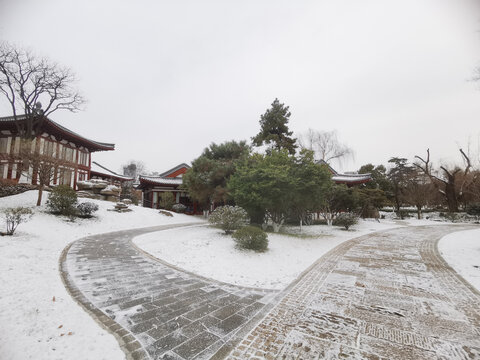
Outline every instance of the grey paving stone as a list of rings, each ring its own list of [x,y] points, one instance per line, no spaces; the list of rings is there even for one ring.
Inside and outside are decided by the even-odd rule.
[[[208,333],[208,328],[230,317],[234,313],[244,310],[243,315],[247,317],[253,312],[249,310],[255,301],[275,292],[265,290],[247,289],[207,280],[175,269],[144,255],[131,245],[130,241],[134,236],[153,231],[159,231],[173,226],[160,227],[125,231],[88,237],[74,242],[66,255],[66,264],[76,296],[86,296],[90,309],[108,314],[111,327],[120,330],[122,338],[131,343],[135,339],[142,345],[142,349],[136,349],[131,345],[131,353],[140,358],[144,350],[154,359],[164,355],[177,359],[181,355],[171,350],[186,343],[190,345],[180,348],[180,352],[187,354],[204,352],[216,341],[223,342],[218,336]],[[231,326],[227,321],[222,324],[222,331],[218,331],[219,335],[233,327],[233,317]],[[213,317],[214,312],[220,318]]]
[[[175,348],[174,352],[179,355],[185,359],[193,359],[197,355],[203,351],[208,347],[217,341],[219,337],[209,332],[205,331],[198,335],[182,344],[182,345]]]

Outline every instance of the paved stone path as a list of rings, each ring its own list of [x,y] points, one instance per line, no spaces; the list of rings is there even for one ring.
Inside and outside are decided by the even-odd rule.
[[[277,292],[243,288],[221,283],[181,271],[149,257],[132,245],[131,238],[150,232],[168,229],[179,225],[170,225],[149,228],[117,232],[92,236],[78,240],[65,250],[60,261],[62,277],[73,297],[103,325],[113,332],[129,357],[135,359],[209,359],[220,349],[230,349],[235,344],[237,332],[262,311]]]
[[[454,272],[439,255],[436,246],[439,239],[448,233],[465,229],[457,226],[432,226],[413,228],[401,228],[365,236],[343,243],[318,261],[315,265],[245,338],[229,355],[230,360],[261,359],[409,359],[415,360],[434,359],[480,359],[480,294]]]

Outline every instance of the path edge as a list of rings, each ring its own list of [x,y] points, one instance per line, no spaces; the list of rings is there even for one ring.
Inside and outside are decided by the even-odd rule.
[[[71,278],[68,273],[66,261],[68,252],[77,239],[64,248],[59,259],[59,270],[62,281],[67,291],[74,301],[82,307],[85,312],[105,330],[114,336],[125,355],[126,360],[148,360],[151,358],[144,349],[138,340],[134,337],[132,333],[124,328],[118,323],[112,319],[90,302],[84,294],[80,291]]]

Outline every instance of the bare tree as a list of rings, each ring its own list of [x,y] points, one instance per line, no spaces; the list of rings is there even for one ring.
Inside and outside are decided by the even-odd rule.
[[[122,166],[123,174],[125,176],[132,177],[135,181],[139,175],[144,174],[146,173],[147,169],[146,170],[146,165],[141,161],[134,160],[130,160],[129,162]]]
[[[33,138],[40,134],[41,126],[47,116],[58,110],[68,110],[74,112],[79,111],[85,101],[77,90],[72,87],[75,81],[75,77],[69,69],[60,66],[44,58],[38,58],[28,51],[17,48],[3,41],[0,45],[0,92],[8,101],[11,107],[13,117],[16,123],[18,133],[25,138]],[[42,102],[45,106],[42,110]]]
[[[464,161],[465,166],[464,170],[457,166],[452,169],[448,169],[444,166],[440,166],[440,168],[443,172],[443,176],[441,177],[434,174],[432,170],[432,165],[430,162],[430,153],[428,148],[426,160],[419,156],[415,156],[421,163],[414,163],[415,166],[424,172],[429,178],[434,187],[441,193],[447,202],[448,210],[451,212],[457,212],[458,210],[459,199],[463,196],[464,190],[474,180],[470,177],[468,175],[472,167],[469,156],[461,149],[459,149],[460,152]],[[458,183],[459,178],[461,178],[461,182]]]
[[[323,160],[328,163],[332,161],[336,161],[341,164],[342,161],[348,158],[353,158],[354,153],[351,148],[341,143],[338,139],[337,132],[335,131],[321,131],[310,129],[308,131],[298,136],[298,140],[301,148],[313,151],[316,160]]]
[[[44,188],[54,181],[61,171],[74,171],[71,163],[61,158],[60,154],[54,154],[53,149],[42,151],[39,146],[39,142],[27,139],[23,139],[20,144],[19,155],[13,154],[11,162],[22,161],[17,165],[21,167],[21,172],[27,177],[31,177],[33,184],[37,183],[38,191],[37,206],[41,206],[43,192]]]
[[[418,219],[422,219],[422,209],[430,203],[434,198],[432,193],[433,187],[427,175],[418,169],[415,171],[410,172],[405,182],[405,186],[403,194],[405,201],[411,205],[415,206],[417,209],[417,215]]]

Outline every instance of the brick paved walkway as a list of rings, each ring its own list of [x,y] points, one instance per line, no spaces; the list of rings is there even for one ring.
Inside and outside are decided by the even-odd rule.
[[[413,360],[436,359],[480,359],[480,294],[454,272],[439,255],[436,248],[437,241],[449,232],[463,230],[457,226],[431,226],[414,228],[401,228],[365,236],[342,244],[320,259],[314,266],[230,354],[230,360],[257,359],[407,359]]]
[[[125,352],[134,359],[209,359],[221,348],[228,349],[235,345],[237,332],[262,311],[277,293],[228,285],[203,278],[175,269],[145,255],[131,244],[131,238],[150,232],[168,229],[179,225],[172,225],[135,230],[123,231],[84,238],[77,241],[64,251],[61,261],[61,271],[64,282],[74,298],[90,312],[93,317],[115,334]]]

